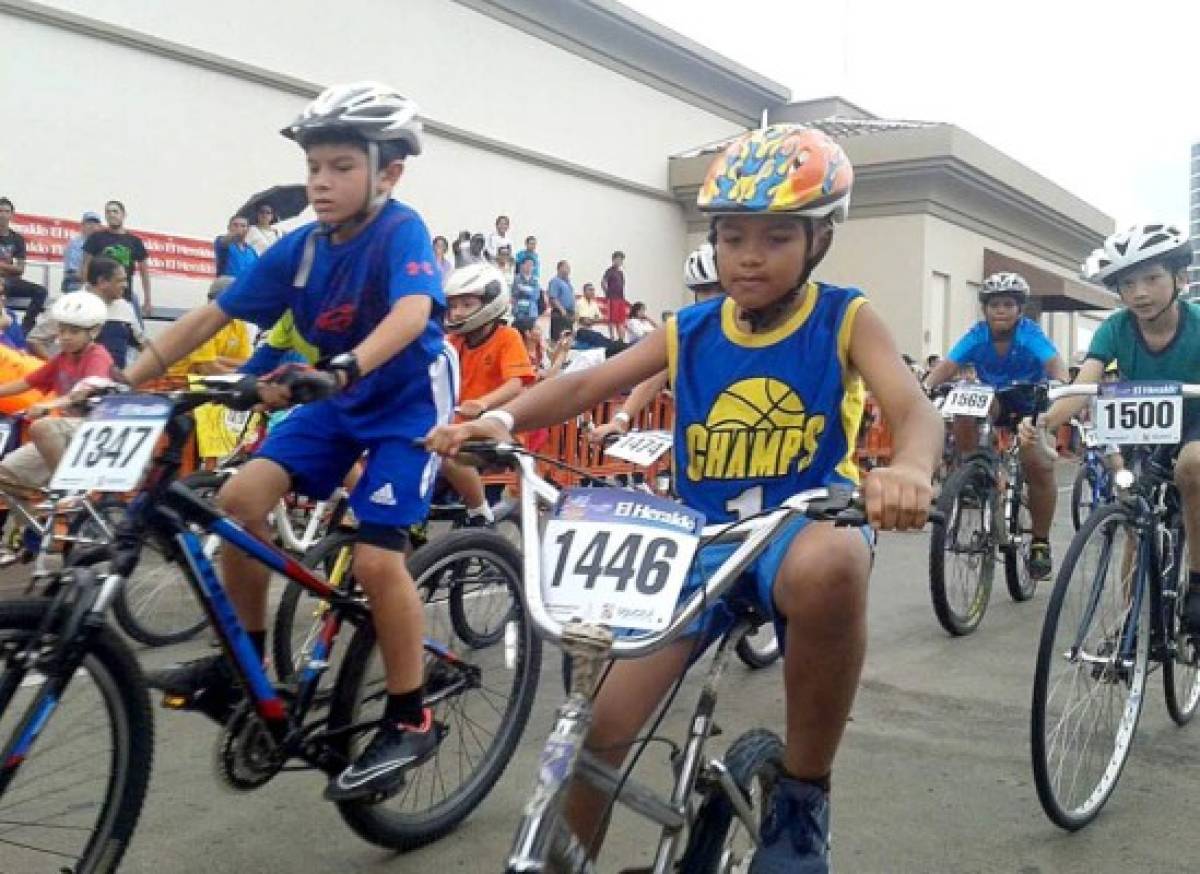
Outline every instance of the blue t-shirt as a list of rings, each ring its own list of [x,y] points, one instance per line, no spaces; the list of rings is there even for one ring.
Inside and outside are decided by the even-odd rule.
[[[512,291],[512,310],[514,319],[519,321],[523,320],[536,319],[540,313],[541,295],[540,288],[535,278],[531,276],[527,279],[518,273],[513,282]]]
[[[250,321],[267,331],[290,308],[297,332],[325,357],[351,351],[383,321],[398,300],[417,293],[433,299],[432,313],[421,335],[391,359],[331,400],[361,427],[364,439],[373,433],[417,438],[425,433],[419,430],[433,413],[428,382],[429,367],[444,346],[441,318],[446,304],[428,230],[415,210],[391,200],[365,229],[347,243],[333,244],[327,235],[319,235],[307,284],[300,289],[293,285],[308,238],[319,230],[316,222],[298,229],[275,244],[216,301],[228,316]]]
[[[1003,357],[997,354],[986,320],[976,323],[948,353],[947,358],[960,366],[973,365],[981,382],[999,389],[1017,382],[1037,382],[1047,377],[1047,364],[1058,355],[1056,348],[1037,323],[1026,317],[1020,317],[1007,352]]]
[[[258,252],[247,244],[229,244],[219,237],[214,240],[214,249],[217,274],[237,277],[248,271],[258,259]]]
[[[5,307],[5,311],[10,318],[10,322],[7,328],[0,332],[0,343],[10,348],[21,351],[26,351],[27,346],[25,334],[15,312]]]
[[[550,281],[548,287],[548,293],[551,300],[559,303],[567,314],[573,314],[575,310],[575,296],[570,280],[555,276]]]

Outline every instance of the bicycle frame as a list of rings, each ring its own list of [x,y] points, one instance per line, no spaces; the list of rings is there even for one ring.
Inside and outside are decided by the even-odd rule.
[[[683,606],[666,629],[617,640],[605,626],[576,622],[560,623],[548,613],[541,591],[541,558],[539,526],[534,524],[539,502],[550,507],[558,500],[559,491],[535,472],[533,459],[503,444],[496,451],[513,459],[520,472],[524,579],[523,593],[531,619],[540,635],[558,644],[570,658],[572,679],[569,697],[558,709],[553,729],[540,756],[538,780],[520,822],[505,869],[512,874],[544,871],[547,858],[572,871],[592,871],[588,847],[581,844],[558,817],[572,776],[576,775],[663,828],[651,872],[665,874],[672,870],[684,828],[692,818],[689,801],[701,775],[707,773],[728,797],[735,812],[757,843],[758,833],[753,814],[742,793],[720,761],[702,762],[703,748],[712,730],[718,685],[731,651],[756,624],[744,616],[721,641],[698,700],[670,796],[666,799],[583,749],[592,718],[592,700],[606,659],[636,658],[656,652],[676,641],[705,608],[726,593],[786,523],[830,495],[826,489],[810,490],[787,501],[781,508],[748,521],[705,527],[702,536],[744,537],[728,559]]]

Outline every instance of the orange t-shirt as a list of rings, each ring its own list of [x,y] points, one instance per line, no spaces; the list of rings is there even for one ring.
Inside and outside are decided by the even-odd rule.
[[[460,388],[460,401],[475,400],[495,390],[512,378],[519,378],[527,385],[536,381],[536,372],[530,361],[525,345],[518,331],[510,326],[500,324],[485,342],[474,348],[468,346],[461,335],[451,335],[450,340],[459,355],[461,379]]]

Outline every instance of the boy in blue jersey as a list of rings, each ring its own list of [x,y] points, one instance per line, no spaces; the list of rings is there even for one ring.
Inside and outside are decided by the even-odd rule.
[[[422,605],[404,562],[408,526],[424,521],[438,460],[413,443],[437,423],[447,421],[454,402],[448,384],[440,323],[445,304],[428,231],[416,212],[389,198],[409,156],[421,153],[421,127],[414,104],[388,88],[369,82],[328,88],[282,133],[305,148],[309,198],[319,220],[277,242],[217,300],[184,316],[167,330],[127,374],[135,385],[150,378],[215,334],[230,318],[248,319],[266,330],[290,309],[296,331],[324,357],[317,364],[336,375],[340,390],[334,397],[299,408],[271,432],[258,454],[219,493],[222,509],[267,540],[267,514],[289,490],[319,497],[328,496],[365,452],[369,459],[349,501],[360,524],[354,570],[370,601],[386,675],[388,696],[382,725],[360,757],[329,783],[325,796],[333,801],[385,796],[403,785],[404,771],[429,758],[437,748],[438,731],[423,701]],[[224,714],[240,692],[231,689],[231,672],[220,655],[152,674],[152,685],[187,698],[210,714]],[[222,552],[223,579],[239,615],[261,653],[265,640],[268,570],[235,549]],[[287,391],[276,386],[274,401],[288,406]]]
[[[927,519],[933,468],[942,443],[942,422],[900,357],[889,331],[858,291],[808,280],[831,243],[834,222],[845,217],[854,172],[841,148],[823,133],[778,124],[737,138],[713,163],[697,205],[710,214],[720,283],[727,295],[691,306],[630,349],[592,369],[547,381],[473,423],[435,429],[427,445],[451,455],[468,439],[511,440],[510,431],[559,423],[667,368],[676,397],[675,482],[683,503],[703,511],[709,523],[732,521],[774,506],[804,489],[859,481],[853,455],[865,379],[897,436],[892,465],[872,470],[862,483],[870,524],[887,529],[919,529]],[[799,519],[773,541],[743,578],[744,592],[774,621],[785,655],[787,742],[762,829],[762,844],[751,864],[753,874],[818,874],[829,871],[829,792],[831,768],[854,697],[864,656],[866,592],[872,557],[872,533]],[[615,764],[621,759],[666,691],[701,648],[728,628],[729,613],[717,603],[686,639],[638,662],[618,661],[597,696],[589,748]],[[568,817],[583,844],[596,847],[607,798],[577,783],[568,800]],[[684,595],[729,553],[725,543],[704,549]]]
[[[926,377],[925,384],[932,388],[953,379],[968,365],[973,367],[979,381],[998,389],[1017,383],[1034,382],[1050,379],[1065,382],[1069,379],[1067,367],[1053,344],[1036,322],[1022,315],[1021,311],[1030,293],[1028,282],[1016,273],[1000,272],[986,278],[978,294],[985,318],[975,324]],[[1052,455],[1033,443],[1022,442],[1020,457],[1029,490],[1032,537],[1028,562],[1030,577],[1038,580],[1048,578],[1053,567],[1049,535],[1057,498]],[[974,418],[960,417],[954,423],[955,444],[964,455],[976,448],[978,440],[977,422]],[[1031,413],[1033,409],[1014,409],[1001,412],[1022,417]]]

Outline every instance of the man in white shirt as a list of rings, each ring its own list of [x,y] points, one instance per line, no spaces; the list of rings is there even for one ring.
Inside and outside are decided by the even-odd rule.
[[[501,215],[496,218],[495,225],[495,231],[488,234],[486,245],[486,250],[491,259],[495,260],[501,246],[508,246],[511,253],[513,249],[512,243],[507,235],[510,225],[509,217]]]

